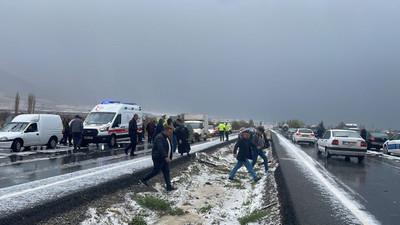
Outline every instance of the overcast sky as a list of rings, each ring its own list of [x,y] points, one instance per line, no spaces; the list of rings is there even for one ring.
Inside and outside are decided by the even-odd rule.
[[[112,99],[136,102],[146,110],[154,111],[203,113],[216,116],[271,121],[298,119],[310,124],[316,124],[322,120],[329,125],[336,125],[340,122],[355,122],[377,128],[400,128],[398,96],[400,91],[400,0],[338,0],[304,0],[300,1],[286,0],[158,0],[126,0],[122,1],[88,0],[6,1],[0,0],[0,72],[27,82],[40,89],[35,95],[72,103],[94,105],[104,99]]]

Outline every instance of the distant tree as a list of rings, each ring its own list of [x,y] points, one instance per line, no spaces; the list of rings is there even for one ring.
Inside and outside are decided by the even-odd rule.
[[[340,122],[338,126],[337,125],[336,129],[343,129],[345,125],[344,122]]]
[[[232,124],[232,130],[239,130],[241,127],[239,122],[235,120],[236,121],[232,121],[231,126]]]
[[[28,99],[28,113],[30,113],[30,114],[35,112],[35,106],[36,102],[35,95],[31,94],[29,94]]]
[[[14,111],[14,115],[17,115],[19,110],[20,100],[19,92],[17,92],[16,95],[15,100]]]
[[[254,127],[254,123],[253,119],[250,119],[249,122],[248,126],[250,127]]]
[[[299,128],[306,127],[305,123],[296,119],[291,120],[287,121],[288,126],[291,128]]]

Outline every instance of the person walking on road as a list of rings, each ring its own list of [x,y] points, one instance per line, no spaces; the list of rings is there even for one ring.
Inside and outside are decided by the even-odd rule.
[[[230,141],[229,140],[230,129],[231,129],[229,124],[227,123],[225,123],[225,133],[226,141]]]
[[[220,141],[224,141],[224,135],[225,127],[224,123],[221,122],[218,126],[219,131]]]
[[[159,134],[163,132],[164,121],[161,117],[161,119],[159,119],[154,133],[153,136],[154,141],[155,139],[155,137]]]
[[[69,128],[69,124],[67,118],[64,117],[62,120],[63,128],[63,137],[61,143],[62,144],[65,146],[66,146],[69,138],[70,129]]]
[[[148,134],[148,143],[152,143],[152,140],[155,129],[155,125],[153,121],[152,120],[147,124],[146,129],[146,130]]]
[[[261,179],[256,175],[256,174],[253,169],[253,167],[250,163],[248,159],[249,158],[251,158],[251,152],[252,144],[250,140],[249,139],[249,131],[245,130],[242,135],[242,138],[239,138],[234,148],[234,156],[238,161],[236,165],[231,172],[229,176],[229,180],[234,180],[234,177],[238,169],[240,169],[243,165],[247,168],[248,172],[252,175],[255,182],[256,182]],[[239,152],[237,154],[237,152],[238,147],[239,148]]]
[[[263,151],[263,149],[269,147],[269,142],[267,146],[267,144],[268,140],[266,140],[264,132],[265,132],[264,128],[260,126],[260,127],[257,128],[257,130],[256,134],[254,134],[252,139],[253,149],[253,154],[252,152],[253,158],[252,164],[253,168],[256,164],[259,155],[262,159],[263,157],[265,170],[267,173],[268,169],[268,159],[267,157]]]
[[[76,115],[74,120],[73,120],[69,123],[70,131],[72,134],[74,149],[75,150],[80,149],[81,147],[82,138],[83,126],[83,121],[81,120],[79,115]]]
[[[147,182],[149,180],[155,176],[162,170],[164,178],[166,185],[166,190],[171,191],[176,190],[171,184],[170,177],[170,173],[169,164],[172,159],[172,144],[168,137],[172,135],[172,130],[169,126],[165,126],[162,133],[158,134],[154,140],[154,144],[152,150],[153,170],[141,179],[140,178],[140,183],[145,184],[143,185],[149,186]]]
[[[130,143],[124,150],[126,155],[128,155],[129,148],[130,150],[131,148],[130,156],[136,156],[136,154],[134,154],[135,148],[136,150],[137,140],[137,132],[138,128],[137,126],[137,122],[139,119],[139,118],[138,114],[134,114],[133,118],[130,120],[129,125],[129,131]]]
[[[178,150],[178,151],[181,155],[182,156],[185,152],[190,158],[190,154],[189,154],[191,149],[190,146],[188,139],[189,139],[189,131],[186,126],[181,125],[181,119],[178,119],[177,122],[178,125],[179,123],[179,127],[177,129]]]

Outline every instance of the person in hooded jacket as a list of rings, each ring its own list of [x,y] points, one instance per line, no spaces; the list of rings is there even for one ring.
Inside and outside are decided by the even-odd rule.
[[[239,138],[234,148],[234,156],[238,161],[236,165],[231,172],[229,176],[229,180],[234,180],[234,177],[238,169],[240,169],[243,165],[247,168],[248,172],[252,175],[255,182],[256,182],[261,179],[256,174],[253,169],[253,167],[249,161],[248,159],[252,157],[251,152],[252,148],[252,144],[249,138],[249,131],[245,130],[242,134],[242,138]],[[237,154],[237,152],[238,147],[239,148],[239,152]]]

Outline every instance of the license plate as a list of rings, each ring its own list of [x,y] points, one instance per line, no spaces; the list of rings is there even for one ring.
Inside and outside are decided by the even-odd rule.
[[[302,135],[302,137],[309,137],[309,135]]]
[[[89,136],[85,136],[84,139],[93,139],[93,137]]]
[[[357,144],[354,142],[347,142],[343,141],[343,145],[351,146],[355,146]]]

